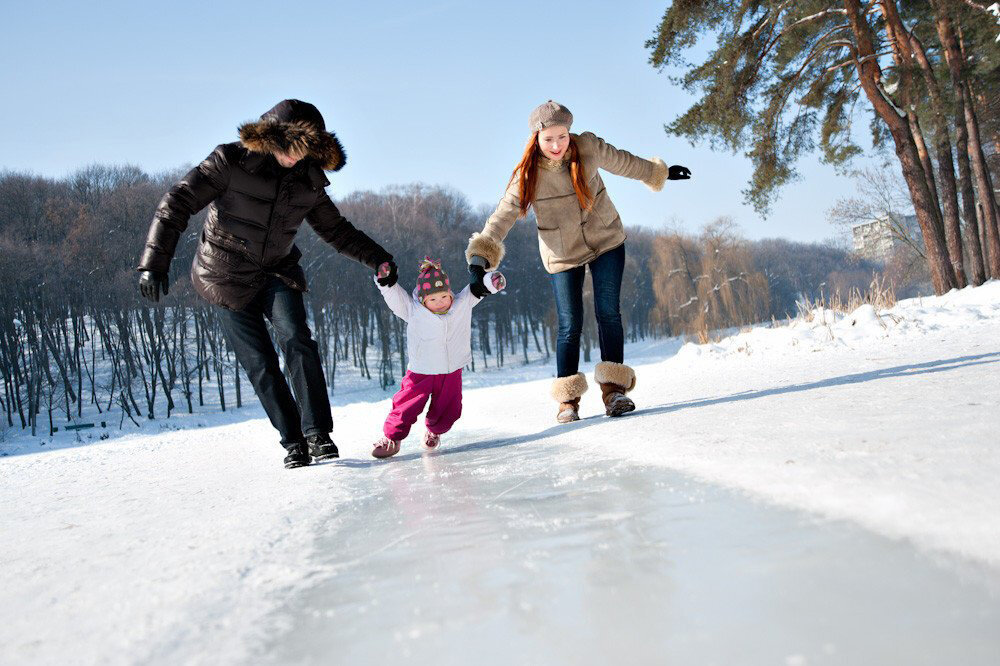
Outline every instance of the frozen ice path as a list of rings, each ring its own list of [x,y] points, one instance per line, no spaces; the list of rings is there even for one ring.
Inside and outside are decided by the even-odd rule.
[[[252,659],[273,664],[368,663],[459,664],[872,664],[996,664],[1000,653],[1000,580],[994,571],[968,563],[920,554],[908,543],[884,538],[845,522],[815,520],[804,513],[763,505],[741,494],[702,484],[664,468],[591,456],[558,442],[608,427],[596,418],[557,430],[555,438],[529,435],[491,439],[489,433],[468,431],[469,443],[422,454],[413,446],[391,462],[347,460],[337,463],[356,499],[331,515],[320,531],[313,581],[267,623],[282,628]],[[615,423],[622,428],[654,416],[639,413]]]

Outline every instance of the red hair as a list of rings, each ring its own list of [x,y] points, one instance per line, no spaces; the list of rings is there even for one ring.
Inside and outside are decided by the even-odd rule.
[[[509,184],[518,181],[518,192],[520,204],[520,211],[519,218],[525,217],[530,206],[534,203],[536,195],[538,163],[542,156],[541,150],[538,144],[538,131],[532,134],[527,144],[522,158],[512,173]],[[580,157],[575,138],[571,134],[568,154],[570,159],[569,165],[571,178],[578,202],[582,210],[589,210],[593,203],[593,197],[587,184],[582,162]]]

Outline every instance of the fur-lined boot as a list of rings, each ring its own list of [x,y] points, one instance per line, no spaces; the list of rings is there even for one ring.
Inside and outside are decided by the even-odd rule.
[[[585,375],[580,373],[567,377],[561,377],[554,380],[551,391],[551,395],[559,404],[559,410],[556,417],[558,423],[568,423],[579,420],[579,407],[580,399],[588,388]]]
[[[635,388],[636,379],[634,370],[626,365],[613,362],[599,362],[595,368],[595,380],[601,387],[607,415],[614,418],[635,410],[635,404],[626,394]]]

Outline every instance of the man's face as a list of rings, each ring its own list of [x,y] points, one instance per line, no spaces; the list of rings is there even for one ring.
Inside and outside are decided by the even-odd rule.
[[[306,156],[306,151],[303,150],[299,151],[292,150],[288,151],[276,151],[273,153],[275,158],[282,167],[289,168],[293,167],[302,159]]]

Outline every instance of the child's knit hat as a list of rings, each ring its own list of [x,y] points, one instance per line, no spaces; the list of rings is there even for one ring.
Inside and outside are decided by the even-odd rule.
[[[417,281],[417,292],[419,302],[423,303],[425,298],[436,293],[447,292],[451,292],[449,278],[442,268],[440,260],[433,260],[426,256],[420,265]]]

